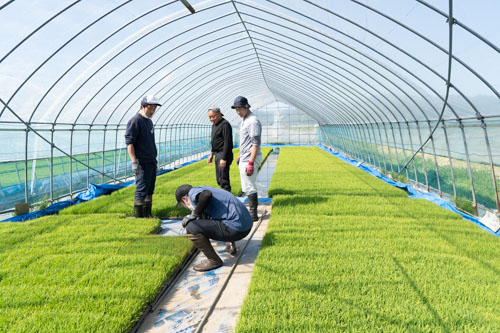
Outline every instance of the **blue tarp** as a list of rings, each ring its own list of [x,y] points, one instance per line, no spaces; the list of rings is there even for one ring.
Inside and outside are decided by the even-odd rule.
[[[121,184],[89,184],[88,189],[85,191],[78,194],[74,200],[63,201],[53,204],[45,209],[16,216],[0,221],[1,222],[22,222],[44,216],[56,214],[60,210],[70,206],[94,199],[102,195],[106,195],[112,193],[112,192],[126,187],[135,184],[135,179]],[[208,154],[199,159],[181,164],[177,169],[197,162],[208,157]],[[157,175],[161,175],[174,170],[175,169],[165,169],[158,172]]]
[[[395,181],[383,174],[374,168],[369,167],[363,164],[359,161],[351,158],[340,152],[337,152],[320,144],[319,147],[325,151],[362,170],[382,180],[391,185],[405,190],[410,194],[409,198],[416,199],[425,199],[453,212],[460,214],[463,218],[476,224],[481,228],[496,236],[500,237],[500,230],[495,233],[490,229],[481,223],[478,218],[463,212],[459,210],[449,202],[431,193],[422,193],[418,191],[410,185]]]

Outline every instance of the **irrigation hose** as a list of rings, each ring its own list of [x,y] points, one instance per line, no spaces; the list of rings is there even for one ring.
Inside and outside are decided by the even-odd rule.
[[[441,122],[446,108],[449,95],[450,88],[452,87],[451,80],[452,54],[452,49],[453,25],[456,21],[453,17],[453,0],[449,0],[449,14],[448,18],[449,30],[449,40],[448,63],[448,70],[447,79],[446,86],[447,84],[445,98],[443,104],[442,110],[436,123],[436,124],[426,140],[422,144],[415,152],[412,156],[400,170],[396,175],[400,175],[403,170],[407,169],[409,163],[413,161],[415,157],[432,138],[434,133]]]
[[[203,329],[219,300],[234,272],[238,264],[240,259],[245,251],[245,250],[252,239],[254,234],[259,228],[265,215],[267,214],[267,210],[265,210],[261,216],[257,225],[251,233],[249,238],[244,246],[241,250],[235,262],[232,267],[221,288],[217,294],[214,300],[202,319],[197,328],[195,333],[200,333]]]

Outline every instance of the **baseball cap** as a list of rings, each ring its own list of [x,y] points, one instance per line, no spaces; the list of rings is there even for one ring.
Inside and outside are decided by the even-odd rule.
[[[153,95],[147,95],[146,97],[145,95],[141,101],[141,105],[143,106],[152,105],[156,105],[161,106],[158,99]]]
[[[179,186],[176,190],[175,195],[177,202],[176,208],[177,207],[179,207],[181,202],[182,202],[182,198],[186,195],[188,195],[189,192],[192,188],[192,186],[188,184],[186,184]]]
[[[234,105],[230,107],[233,109],[240,108],[250,108],[250,104],[249,106],[248,101],[245,97],[241,96],[237,96],[234,101]]]
[[[208,112],[217,112],[221,113],[221,116],[224,116],[221,112],[220,108],[215,106],[211,106],[208,110]]]

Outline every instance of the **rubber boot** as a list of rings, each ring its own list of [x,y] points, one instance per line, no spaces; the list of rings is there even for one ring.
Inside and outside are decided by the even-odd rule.
[[[192,234],[188,234],[189,238],[193,243],[207,258],[207,260],[200,263],[194,265],[193,269],[197,271],[209,271],[217,268],[222,266],[223,262],[221,258],[217,254],[213,248],[211,244],[209,239],[202,234],[198,234],[194,235]]]
[[[152,195],[148,196],[146,196],[144,203],[144,212],[143,214],[145,218],[152,218]]]
[[[259,219],[257,211],[258,203],[258,198],[257,193],[253,193],[253,194],[248,195],[249,209],[249,211],[253,221],[257,221]]]
[[[226,242],[226,246],[225,249],[230,255],[235,256],[237,253],[237,246],[236,248],[235,242]]]
[[[144,202],[140,201],[135,201],[134,204],[134,216],[137,218],[144,218]]]

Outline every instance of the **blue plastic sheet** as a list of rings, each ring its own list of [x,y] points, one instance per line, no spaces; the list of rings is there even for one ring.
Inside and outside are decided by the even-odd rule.
[[[29,220],[48,215],[52,215],[58,213],[58,211],[67,207],[94,199],[102,195],[106,195],[112,193],[112,192],[129,186],[135,184],[135,179],[121,184],[89,184],[88,189],[76,195],[76,199],[74,200],[63,201],[53,204],[45,209],[16,216],[0,221],[1,222],[21,222]],[[208,155],[206,155],[197,160],[187,162],[174,169],[168,169],[160,170],[156,175],[161,175],[180,168],[197,162],[208,157]]]
[[[480,222],[478,218],[470,215],[459,210],[449,202],[431,193],[421,193],[411,186],[407,184],[398,182],[395,181],[373,168],[366,166],[359,161],[351,158],[340,152],[337,152],[320,144],[319,147],[325,151],[362,170],[382,180],[391,185],[405,190],[410,194],[409,198],[416,199],[424,199],[434,203],[450,211],[460,214],[463,218],[476,224],[481,228],[496,236],[500,237],[500,230],[495,233]]]

